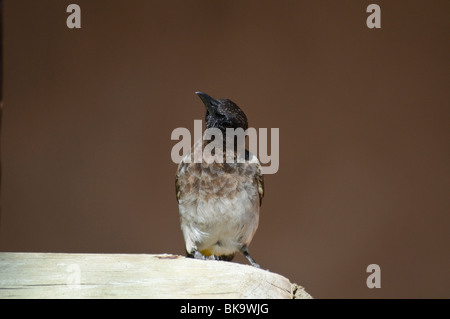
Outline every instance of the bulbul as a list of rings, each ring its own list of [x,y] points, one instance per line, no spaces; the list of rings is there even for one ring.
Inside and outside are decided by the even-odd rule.
[[[195,162],[193,150],[197,147],[203,150],[213,141],[204,138],[196,142],[189,154],[185,155],[179,164],[176,176],[176,196],[178,201],[181,229],[184,237],[186,250],[188,257],[205,260],[209,259],[231,261],[237,252],[241,252],[253,266],[260,268],[248,251],[248,247],[258,227],[260,208],[264,193],[264,183],[260,163],[255,155],[245,150],[245,158],[238,161],[240,153],[236,148],[227,149],[226,140],[227,128],[247,130],[248,124],[246,115],[235,103],[228,99],[215,99],[202,92],[196,92],[206,107],[206,114],[205,119],[206,129],[219,129],[223,136],[223,162],[206,160],[204,154],[201,163]],[[226,161],[225,155],[234,156],[234,162]]]

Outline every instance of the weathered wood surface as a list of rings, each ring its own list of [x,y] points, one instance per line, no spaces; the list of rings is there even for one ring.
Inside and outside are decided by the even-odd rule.
[[[303,288],[290,282],[287,278],[275,273],[236,263],[217,261],[204,261],[191,259],[180,256],[163,254],[159,255],[137,254],[77,254],[55,253],[0,253],[0,298],[279,298],[288,299],[312,298]]]

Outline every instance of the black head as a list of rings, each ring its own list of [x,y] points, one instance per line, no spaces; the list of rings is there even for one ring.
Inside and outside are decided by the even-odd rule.
[[[227,128],[241,128],[247,131],[248,127],[247,116],[244,113],[235,103],[228,99],[214,99],[208,95],[204,93],[200,92],[195,92],[201,99],[205,105],[207,110],[205,119],[206,123],[206,128],[219,128],[224,134]]]

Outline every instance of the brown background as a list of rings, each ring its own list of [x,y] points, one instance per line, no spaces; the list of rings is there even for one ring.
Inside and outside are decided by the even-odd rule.
[[[194,92],[198,90],[237,102],[245,111],[252,127],[280,127],[280,168],[278,174],[266,176],[266,192],[259,227],[250,249],[255,259],[265,268],[277,272],[302,285],[316,298],[343,297],[365,298],[450,297],[450,142],[450,40],[450,1],[435,1],[66,1],[5,0],[4,5],[4,107],[2,129],[2,196],[0,251],[156,253],[184,254],[174,189],[175,164],[171,162],[171,131],[178,126],[193,129],[193,120],[204,118],[204,107]],[[66,28],[66,5],[75,2],[81,5],[82,30]],[[373,30],[366,28],[366,8],[371,2],[381,5],[382,29]],[[373,263],[381,265],[381,289],[366,288],[366,266]]]

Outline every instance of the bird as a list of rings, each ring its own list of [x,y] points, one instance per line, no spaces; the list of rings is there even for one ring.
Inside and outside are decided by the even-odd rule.
[[[206,108],[205,123],[206,128],[203,138],[194,142],[193,148],[180,160],[176,174],[175,183],[176,195],[178,203],[181,229],[184,238],[187,257],[204,260],[218,260],[231,261],[238,252],[242,253],[253,267],[260,268],[259,264],[253,259],[249,253],[248,247],[258,227],[259,222],[260,208],[264,194],[264,180],[259,159],[245,148],[244,160],[240,156],[237,148],[226,149],[223,153],[224,161],[194,161],[193,149],[198,148],[202,150],[213,141],[204,138],[208,129],[215,129],[223,134],[223,143],[225,148],[227,129],[248,129],[248,122],[245,114],[231,99],[215,99],[203,92],[195,92],[201,100]],[[232,153],[234,161],[230,162],[225,161],[225,155]]]

